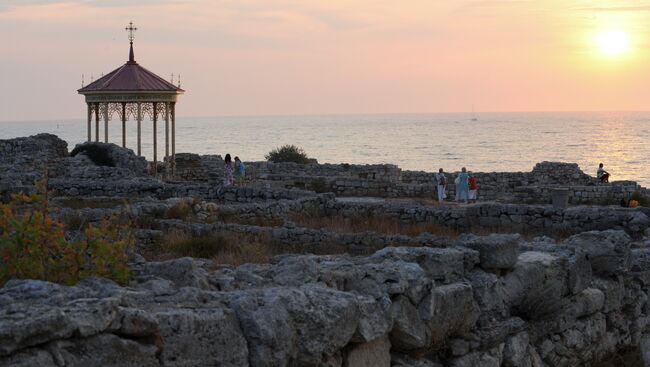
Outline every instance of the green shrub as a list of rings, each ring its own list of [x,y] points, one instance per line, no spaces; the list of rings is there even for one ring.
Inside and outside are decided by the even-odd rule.
[[[330,184],[323,178],[320,178],[313,180],[310,185],[311,189],[317,193],[321,193],[332,192],[332,189]]]
[[[73,284],[84,278],[94,276],[109,278],[120,283],[126,283],[130,276],[127,251],[134,246],[134,240],[128,225],[119,223],[114,219],[104,221],[99,225],[86,225],[81,240],[67,241],[64,234],[64,224],[54,220],[49,216],[47,196],[43,194],[34,195],[15,195],[9,203],[0,205],[0,270],[0,287],[12,278],[23,279],[37,279],[66,284]]]
[[[93,163],[100,166],[104,166],[115,167],[115,163],[113,159],[110,155],[110,146],[107,144],[89,144],[77,146],[73,149],[70,154],[73,157],[79,154],[83,154],[87,156]]]
[[[273,150],[268,153],[265,157],[268,161],[275,162],[294,162],[300,164],[306,164],[310,162],[310,160],[307,155],[305,151],[301,148],[294,145],[284,145]]]

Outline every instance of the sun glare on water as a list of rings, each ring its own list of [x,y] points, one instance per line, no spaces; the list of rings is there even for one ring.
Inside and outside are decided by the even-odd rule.
[[[597,45],[601,53],[607,56],[618,56],[623,54],[628,51],[629,45],[629,37],[627,33],[623,31],[619,30],[607,30],[599,33],[596,40],[597,41]]]

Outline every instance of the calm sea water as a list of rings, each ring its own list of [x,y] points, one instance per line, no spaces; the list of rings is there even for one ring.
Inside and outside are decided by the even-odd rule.
[[[616,180],[630,179],[650,187],[650,112],[606,113],[478,113],[478,121],[470,121],[469,114],[421,114],[231,117],[177,118],[177,152],[191,152],[203,154],[230,154],[239,156],[244,160],[262,160],[268,151],[284,144],[293,144],[303,147],[309,155],[322,162],[341,163],[394,163],[405,169],[433,171],[441,167],[448,171],[458,170],[464,166],[473,171],[530,171],[536,162],[551,161],[577,162],[584,171],[593,175],[601,161]],[[70,147],[86,140],[86,122],[80,119],[74,120],[20,122],[0,122],[0,139],[31,135],[41,132],[53,133],[67,141]],[[152,155],[152,123],[143,123],[143,152],[149,159]],[[109,141],[121,143],[121,122],[112,120],[109,129]],[[128,122],[127,143],[130,148],[136,148],[135,122]],[[158,156],[164,155],[164,124],[158,124]],[[103,135],[103,122],[99,132]]]

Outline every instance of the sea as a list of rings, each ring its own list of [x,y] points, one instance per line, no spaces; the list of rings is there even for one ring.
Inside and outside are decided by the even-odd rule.
[[[650,112],[512,112],[508,113],[477,113],[475,122],[468,113],[335,115],[267,116],[176,117],[176,153],[185,152],[239,156],[244,161],[263,160],[266,152],[289,143],[303,148],[307,154],[322,163],[341,163],[364,164],[391,163],[408,170],[437,171],[439,167],[451,172],[459,170],[463,167],[475,172],[510,171],[530,171],[538,161],[576,162],[588,174],[595,175],[598,165],[601,161],[614,180],[633,180],[650,187]],[[84,119],[62,120],[0,122],[0,140],[45,132],[55,134],[69,143],[69,149],[87,139],[87,125]],[[152,159],[152,123],[145,120],[142,124],[142,141],[143,155]],[[109,142],[121,143],[121,122],[113,119],[109,124]],[[127,147],[136,149],[136,122],[127,121]],[[165,154],[164,123],[158,123],[158,158]],[[100,141],[103,141],[104,122],[100,122]]]

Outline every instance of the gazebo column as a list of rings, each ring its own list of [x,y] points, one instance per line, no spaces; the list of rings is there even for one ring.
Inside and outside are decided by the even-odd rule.
[[[157,103],[153,101],[153,152],[154,174],[158,173],[157,172]]]
[[[122,102],[122,145],[125,149],[126,145],[126,103],[124,102]]]
[[[95,103],[95,141],[98,142],[99,142],[99,108],[100,104],[99,103]]]
[[[175,102],[171,102],[170,104],[171,114],[171,152],[172,156],[171,160],[172,164],[172,175],[176,174],[175,173]]]
[[[104,142],[107,143],[108,143],[108,120],[109,110],[108,112],[109,104],[107,103],[105,103],[104,118],[104,125],[105,129],[104,134]]]
[[[139,101],[137,104],[137,155],[141,157],[141,122],[142,118],[141,109],[141,104]]]
[[[90,103],[87,103],[87,140],[89,143],[92,139],[92,108]]]
[[[169,156],[169,106],[169,102],[165,102],[165,159],[166,161]]]

